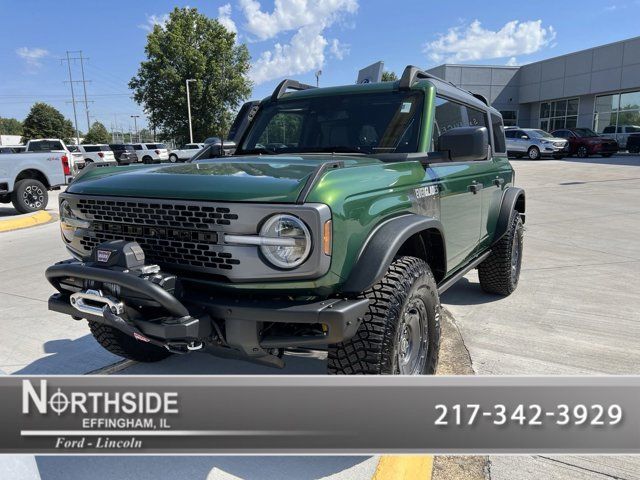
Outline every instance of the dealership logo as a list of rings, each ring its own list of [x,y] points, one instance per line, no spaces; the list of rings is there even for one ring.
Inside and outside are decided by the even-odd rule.
[[[22,413],[27,415],[33,412],[45,415],[51,412],[59,416],[66,413],[77,414],[91,414],[95,415],[106,414],[178,414],[178,392],[165,392],[141,391],[137,392],[127,391],[68,391],[58,388],[53,391],[49,390],[47,380],[40,380],[36,386],[30,380],[22,380]]]
[[[112,252],[107,250],[97,250],[97,261],[100,262],[104,263],[108,262]]]

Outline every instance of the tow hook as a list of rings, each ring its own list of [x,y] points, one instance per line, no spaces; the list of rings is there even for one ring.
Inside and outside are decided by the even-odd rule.
[[[193,341],[191,342],[168,342],[164,345],[166,349],[172,353],[179,354],[184,354],[188,353],[192,351],[201,350],[203,347],[203,342]]]

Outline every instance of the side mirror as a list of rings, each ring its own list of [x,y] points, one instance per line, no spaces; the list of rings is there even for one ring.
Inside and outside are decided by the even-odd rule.
[[[208,144],[191,158],[190,162],[200,160],[216,158],[233,155],[235,153],[236,147],[235,142],[225,140],[225,141]]]
[[[450,160],[461,162],[480,160],[486,159],[488,154],[488,131],[486,127],[475,126],[473,127],[459,127],[451,129],[443,133],[439,138],[439,151],[448,152]]]

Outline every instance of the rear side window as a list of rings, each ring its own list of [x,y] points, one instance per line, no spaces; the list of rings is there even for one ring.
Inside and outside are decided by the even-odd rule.
[[[101,145],[100,148],[101,151],[111,151],[111,148],[107,145]]]
[[[138,151],[143,150],[143,146],[141,145],[133,145],[133,149]]]
[[[160,149],[166,149],[166,146],[163,144],[156,144],[155,148]]]
[[[87,152],[91,152],[89,153],[96,152],[100,151],[100,147],[96,146],[85,146],[84,149]]]
[[[493,135],[493,144],[494,152],[499,153],[506,153],[506,146],[504,128],[502,119],[499,115],[491,114],[491,118]]]
[[[145,145],[147,149],[155,149],[157,148],[155,144],[147,144]]]

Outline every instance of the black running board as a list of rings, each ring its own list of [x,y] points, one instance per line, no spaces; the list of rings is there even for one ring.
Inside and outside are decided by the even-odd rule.
[[[451,277],[447,279],[442,283],[438,287],[438,293],[441,295],[458,281],[464,276],[471,270],[475,268],[487,258],[491,254],[491,250],[488,250],[478,257],[477,257],[460,269]]]

